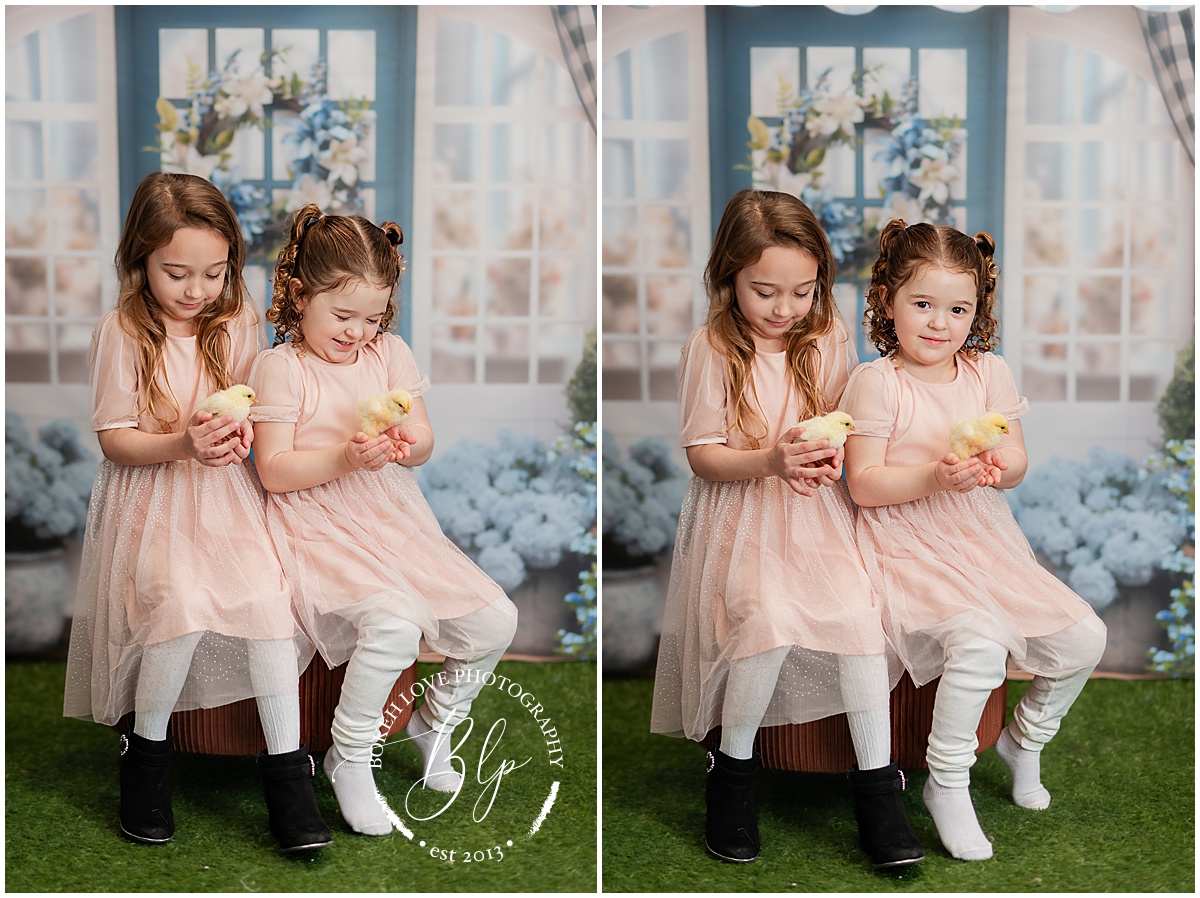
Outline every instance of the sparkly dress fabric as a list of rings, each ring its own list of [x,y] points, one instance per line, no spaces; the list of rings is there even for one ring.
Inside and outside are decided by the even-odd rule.
[[[884,654],[886,645],[877,604],[856,546],[852,508],[844,482],[818,489],[812,498],[799,495],[777,476],[717,483],[692,476],[682,505],[664,614],[650,731],[700,741],[714,726],[759,726],[759,719],[722,719],[730,663],[786,647],[788,651],[761,726],[801,723],[846,711],[875,710],[855,706],[839,675],[839,657]],[[692,333],[684,347],[678,371],[682,447],[721,442],[737,450],[750,447],[733,425],[725,361],[711,345],[705,326]],[[757,353],[753,365],[753,380],[759,408],[770,429],[763,446],[774,444],[794,424],[812,415],[800,409],[782,353]],[[826,396],[836,405],[856,360],[849,334],[841,327],[819,342],[820,377]]]
[[[467,616],[504,597],[503,590],[444,535],[409,466],[391,463],[379,471],[357,471],[308,489],[267,495],[268,526],[294,590],[295,609],[304,627],[331,668],[348,661],[359,635],[342,611],[375,603],[421,628],[427,645],[438,651],[439,621]],[[294,424],[293,448],[298,451],[322,449],[349,441],[357,430],[357,401],[401,387],[417,399],[430,389],[429,381],[419,373],[410,347],[398,336],[386,333],[360,350],[354,363],[333,365],[287,342],[258,356],[249,382],[260,398],[251,415],[254,421]],[[480,647],[455,642],[446,653],[459,658],[478,654]]]
[[[1089,605],[1037,562],[1000,489],[989,487],[963,493],[944,491],[906,503],[858,509],[859,544],[870,576],[878,584],[884,603],[884,629],[918,687],[941,675],[944,664],[943,642],[949,632],[968,631],[1004,645],[1017,666],[1036,675],[1055,677],[1080,669],[1079,660],[1106,630]],[[994,411],[1013,421],[1029,410],[1027,400],[1018,396],[1012,374],[1002,358],[987,352],[973,360],[960,353],[955,381],[933,385],[912,377],[888,357],[861,366],[853,373],[842,406],[856,421],[856,437],[887,438],[885,462],[887,466],[916,466],[940,459],[949,451],[949,429],[956,421]]]
[[[266,528],[264,494],[251,463],[210,468],[190,459],[131,467],[102,459],[91,497],[68,657],[64,714],[111,725],[132,709],[144,648],[192,634],[201,634],[176,710],[213,707],[256,696],[247,661],[251,642],[296,639],[299,675],[313,654],[292,613],[290,592]],[[163,432],[153,417],[138,412],[144,401],[144,384],[140,383],[135,342],[124,333],[115,309],[102,317],[94,333],[89,362],[93,430],[134,427],[153,434]],[[181,410],[175,432],[183,431],[194,407],[212,391],[197,353],[196,338],[166,337],[161,378]],[[244,382],[262,339],[262,330],[250,308],[227,326],[230,339],[229,369],[234,382]]]

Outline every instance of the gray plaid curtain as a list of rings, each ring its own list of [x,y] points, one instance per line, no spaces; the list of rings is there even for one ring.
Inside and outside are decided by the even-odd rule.
[[[1137,13],[1162,95],[1189,160],[1195,166],[1194,137],[1194,9],[1189,9],[1178,12],[1148,12],[1138,7]]]
[[[594,132],[596,128],[596,82],[595,53],[597,29],[595,8],[591,6],[552,6],[551,10],[566,63],[578,95]]]

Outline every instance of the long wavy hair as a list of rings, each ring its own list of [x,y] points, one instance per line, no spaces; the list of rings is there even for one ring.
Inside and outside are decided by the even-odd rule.
[[[738,273],[757,262],[766,248],[776,246],[800,249],[813,257],[819,267],[811,309],[786,335],[786,362],[803,414],[824,414],[831,409],[820,383],[817,341],[831,332],[839,315],[833,295],[835,261],[828,240],[812,210],[797,198],[783,193],[747,189],[735,194],[726,206],[716,233],[704,277],[709,300],[707,323],[709,340],[726,361],[733,412],[733,428],[742,433],[753,448],[759,448],[769,429],[759,410],[753,376],[755,348],[750,327],[737,305],[735,284]]]
[[[970,274],[976,283],[976,310],[969,335],[960,351],[971,357],[993,350],[999,344],[999,323],[995,314],[996,285],[999,271],[994,259],[995,242],[991,235],[981,231],[972,238],[954,228],[923,223],[908,225],[901,219],[894,219],[886,225],[880,235],[879,257],[874,264],[867,294],[863,324],[867,329],[869,338],[883,356],[893,355],[899,347],[894,322],[887,314],[887,302],[894,298],[897,291],[929,266],[939,266],[949,271]]]
[[[388,221],[378,227],[363,216],[324,215],[316,204],[307,204],[294,213],[288,242],[279,253],[274,279],[272,304],[265,317],[275,325],[275,346],[289,339],[303,346],[302,315],[296,303],[302,297],[337,291],[352,281],[361,281],[392,291],[374,339],[391,329],[397,314],[394,293],[406,264],[399,248],[403,241],[402,229],[394,222]],[[294,278],[300,286],[291,283]]]
[[[179,422],[181,411],[168,385],[162,383],[163,350],[167,334],[160,307],[149,287],[145,262],[152,253],[169,243],[178,229],[191,228],[211,231],[227,243],[228,253],[224,283],[219,297],[197,315],[197,351],[212,390],[224,389],[232,385],[228,367],[230,341],[226,325],[241,314],[248,294],[241,274],[245,259],[244,239],[234,211],[219,189],[204,179],[190,174],[157,172],[147,175],[135,190],[114,260],[119,282],[118,308],[121,327],[136,342],[140,384],[145,385],[144,402],[138,414],[149,413],[164,432],[171,432]]]

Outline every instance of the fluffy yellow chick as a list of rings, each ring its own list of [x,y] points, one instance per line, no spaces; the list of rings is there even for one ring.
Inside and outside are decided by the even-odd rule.
[[[198,405],[193,413],[200,412],[210,412],[215,419],[225,415],[232,415],[235,421],[244,422],[249,414],[251,405],[257,400],[254,392],[249,386],[242,384],[237,384],[229,388],[213,393]]]
[[[823,439],[828,440],[830,448],[839,448],[843,447],[849,434],[855,430],[855,424],[851,416],[841,411],[835,411],[826,415],[805,420],[796,425],[804,428],[803,434],[792,442],[798,442]]]
[[[961,420],[952,425],[950,432],[951,450],[962,462],[984,451],[995,448],[1009,431],[1007,419],[999,413],[989,413],[979,417]]]
[[[409,416],[413,397],[404,389],[396,389],[389,392],[361,400],[357,406],[359,429],[369,437],[373,438],[405,420]]]

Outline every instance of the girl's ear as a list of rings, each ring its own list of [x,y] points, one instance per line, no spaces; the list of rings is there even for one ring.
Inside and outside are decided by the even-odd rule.
[[[296,278],[290,278],[288,282],[288,290],[297,311],[302,312],[305,305],[302,282]]]

